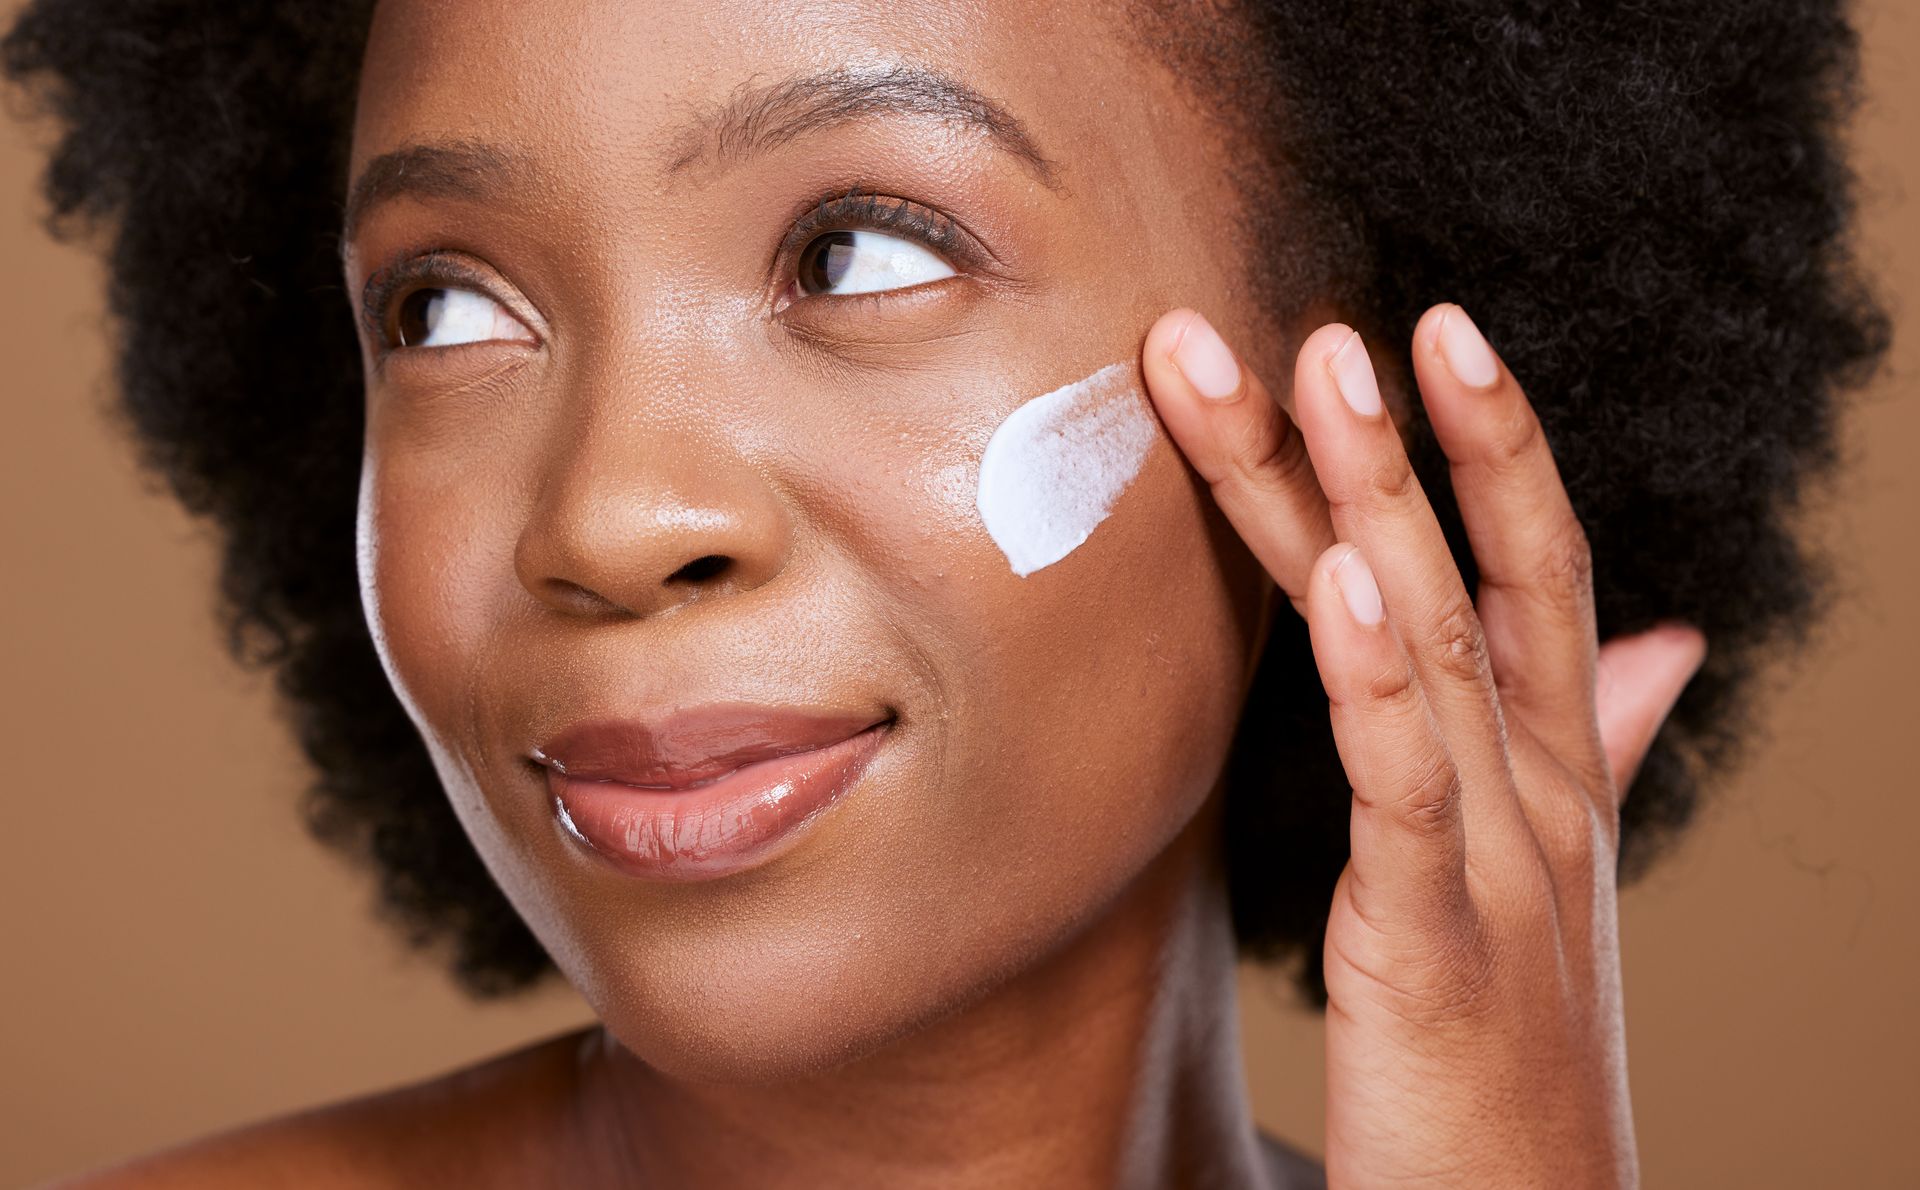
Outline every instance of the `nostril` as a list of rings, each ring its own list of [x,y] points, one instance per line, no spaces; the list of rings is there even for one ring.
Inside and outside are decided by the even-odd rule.
[[[706,581],[724,572],[732,563],[731,559],[722,555],[706,555],[689,562],[668,576],[667,583],[680,582],[697,583]]]

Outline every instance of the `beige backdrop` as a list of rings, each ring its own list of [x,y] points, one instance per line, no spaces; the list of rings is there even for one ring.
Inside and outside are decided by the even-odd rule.
[[[368,885],[299,833],[293,807],[303,771],[273,717],[265,679],[240,673],[219,654],[211,608],[211,544],[206,534],[142,484],[96,414],[106,395],[96,266],[38,233],[38,131],[0,121],[0,378],[8,433],[1,435],[0,751],[14,775],[0,810],[0,1184],[19,1185],[253,1117],[429,1074],[588,1020],[586,1006],[568,990],[510,1006],[474,1007],[378,929],[367,914]],[[1912,857],[1920,816],[1915,766],[1916,569],[1920,411],[1907,393],[1920,362],[1920,222],[1906,195],[1920,180],[1915,124],[1920,17],[1907,0],[1875,0],[1864,7],[1870,104],[1858,129],[1869,251],[1903,320],[1892,373],[1851,419],[1852,473],[1820,524],[1844,562],[1849,598],[1810,660],[1774,702],[1772,738],[1670,861],[1624,896],[1622,922],[1634,1106],[1649,1186],[1920,1186],[1920,1151],[1911,1132],[1920,1100],[1920,865]],[[1260,1121],[1315,1152],[1320,1150],[1320,1031],[1270,980],[1249,969],[1242,978],[1248,1071]],[[108,809],[75,813],[72,794],[85,787]]]

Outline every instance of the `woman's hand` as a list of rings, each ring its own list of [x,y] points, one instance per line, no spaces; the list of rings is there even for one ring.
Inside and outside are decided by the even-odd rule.
[[[1627,1077],[1614,894],[1620,797],[1664,717],[1704,656],[1705,640],[1692,628],[1673,625],[1597,647],[1587,545],[1528,400],[1460,307],[1433,307],[1415,329],[1412,357],[1421,396],[1446,457],[1482,580],[1471,599],[1387,412],[1361,338],[1344,325],[1321,327],[1297,353],[1291,419],[1200,316],[1183,309],[1161,317],[1145,339],[1144,369],[1161,418],[1246,543],[1306,618],[1352,795],[1350,861],[1335,886],[1326,941],[1327,1167],[1331,1185],[1626,1186],[1638,1181]]]

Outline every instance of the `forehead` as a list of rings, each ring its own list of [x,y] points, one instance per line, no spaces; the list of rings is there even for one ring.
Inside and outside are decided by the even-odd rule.
[[[833,74],[853,78],[908,75],[959,83],[958,98],[895,99],[891,113],[920,116],[948,136],[992,139],[982,121],[957,119],[953,108],[970,92],[1017,121],[1018,130],[1066,184],[1077,160],[1124,147],[1118,132],[1149,118],[1165,98],[1154,98],[1116,5],[1095,4],[829,0],[713,0],[664,4],[609,0],[381,0],[364,63],[354,137],[353,172],[381,153],[427,138],[488,141],[552,159],[579,153],[630,164],[664,188],[701,175],[724,158],[730,142],[712,139],[724,125],[737,137],[780,114],[742,107],[745,96],[763,100],[784,81]]]

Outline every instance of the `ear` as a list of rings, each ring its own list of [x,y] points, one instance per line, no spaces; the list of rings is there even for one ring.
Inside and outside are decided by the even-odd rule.
[[[1686,685],[1703,663],[1707,647],[1704,635],[1690,624],[1667,623],[1634,635],[1612,639],[1598,648],[1595,699],[1602,744],[1620,796],[1624,797],[1658,730]]]

